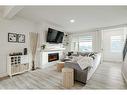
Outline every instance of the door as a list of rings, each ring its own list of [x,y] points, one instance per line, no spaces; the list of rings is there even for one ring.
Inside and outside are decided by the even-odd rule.
[[[116,29],[111,29],[103,30],[103,60],[106,61],[121,62],[122,62],[122,55],[124,40],[124,35],[125,29],[123,28],[114,28]]]

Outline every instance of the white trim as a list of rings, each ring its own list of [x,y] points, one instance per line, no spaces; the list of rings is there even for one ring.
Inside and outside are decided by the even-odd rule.
[[[8,76],[7,72],[3,73],[0,73],[0,78],[3,77]]]

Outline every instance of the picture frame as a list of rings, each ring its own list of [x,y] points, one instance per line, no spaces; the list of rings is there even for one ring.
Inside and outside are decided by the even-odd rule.
[[[23,34],[10,33],[8,33],[8,42],[23,43],[25,43],[25,35]]]
[[[15,33],[8,33],[8,42],[17,42],[17,34]]]
[[[25,35],[23,34],[17,34],[17,42],[20,43],[25,43]]]

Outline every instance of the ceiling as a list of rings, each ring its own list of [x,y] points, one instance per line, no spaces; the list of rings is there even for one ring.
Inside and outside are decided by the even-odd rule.
[[[44,20],[61,26],[65,28],[65,30],[69,32],[73,32],[84,31],[101,27],[113,26],[115,25],[126,24],[127,22],[127,6],[25,6],[21,11],[17,13],[17,15],[40,23]],[[72,19],[76,20],[75,21],[75,23],[70,23],[70,21],[68,21]]]

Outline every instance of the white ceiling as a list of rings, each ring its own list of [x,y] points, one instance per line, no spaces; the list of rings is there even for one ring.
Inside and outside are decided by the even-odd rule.
[[[72,32],[76,32],[84,30],[88,30],[101,27],[114,26],[114,25],[125,24],[127,23],[127,6],[25,6],[17,15],[22,17],[30,19],[37,22],[42,22],[44,20],[48,21],[55,24],[62,26],[67,30],[65,31]],[[70,23],[69,21],[70,19],[74,19],[75,21],[75,23]]]

